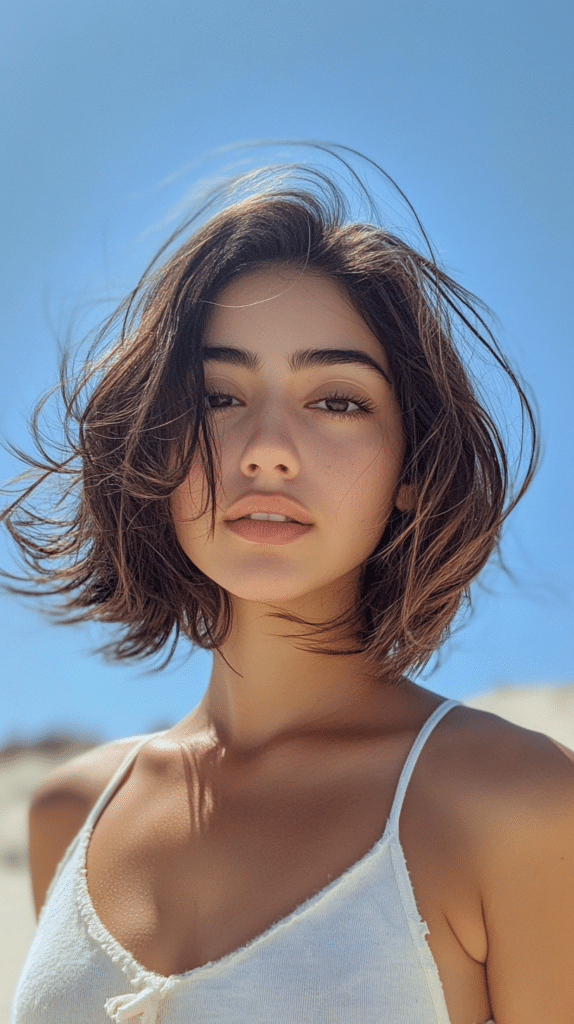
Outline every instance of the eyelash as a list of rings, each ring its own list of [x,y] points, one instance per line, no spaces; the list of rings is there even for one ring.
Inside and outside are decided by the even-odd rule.
[[[351,402],[359,407],[356,411],[350,413],[346,412],[333,412],[329,410],[318,410],[325,412],[331,416],[346,419],[357,418],[374,412],[375,406],[369,399],[360,399],[355,396],[334,392],[323,396],[323,398],[315,401],[340,401]],[[219,391],[210,391],[205,393],[206,400],[215,396],[219,397],[234,398],[231,394]],[[234,407],[229,406],[227,407],[218,407],[214,408],[208,407],[208,411],[223,411]]]

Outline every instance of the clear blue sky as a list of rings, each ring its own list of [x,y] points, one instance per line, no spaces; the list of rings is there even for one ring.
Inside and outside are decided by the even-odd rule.
[[[573,530],[574,344],[571,310],[573,293],[573,165],[572,6],[564,0],[488,0],[479,4],[455,0],[349,0],[305,2],[190,0],[6,0],[2,16],[2,222],[0,432],[26,445],[25,417],[38,393],[56,377],[57,337],[65,332],[72,312],[81,305],[85,329],[100,315],[99,298],[128,289],[166,231],[157,225],[204,169],[188,166],[207,151],[234,142],[264,138],[325,138],[356,148],[383,165],[406,191],[448,268],[499,314],[501,345],[532,387],[540,407],[544,455],[536,481],[507,523],[504,551],[517,585],[491,572],[491,594],[475,591],[475,617],[444,647],[441,668],[417,681],[442,694],[463,699],[503,681],[515,684],[563,683],[574,680]],[[211,654],[200,652],[158,676],[145,675],[140,667],[110,666],[88,652],[101,636],[99,628],[55,627],[8,597],[0,598],[2,661],[0,743],[65,727],[108,739],[140,733],[178,720],[200,700],[211,667]],[[0,455],[0,475],[4,480],[18,469],[13,458]]]

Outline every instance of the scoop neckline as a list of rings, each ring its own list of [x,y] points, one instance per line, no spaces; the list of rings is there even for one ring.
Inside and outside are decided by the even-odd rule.
[[[87,873],[87,854],[90,840],[99,816],[86,831],[79,851],[80,867],[77,877],[76,894],[79,910],[91,936],[95,939],[113,961],[118,963],[124,972],[140,979],[148,979],[163,982],[179,982],[193,979],[201,973],[225,968],[231,961],[251,953],[255,947],[261,945],[295,920],[312,909],[373,858],[387,844],[393,835],[391,815],[389,815],[383,833],[366,853],[330,882],[245,944],[219,958],[178,974],[163,975],[150,970],[136,960],[132,953],[128,950],[110,933],[97,914],[89,892]]]
[[[416,736],[401,770],[390,811],[383,833],[368,851],[341,874],[245,944],[219,958],[178,974],[164,975],[150,970],[142,964],[110,933],[97,914],[89,892],[87,873],[87,855],[90,840],[97,822],[116,790],[91,821],[86,822],[86,830],[79,845],[80,869],[77,874],[75,890],[78,908],[89,933],[109,957],[120,966],[123,972],[139,981],[147,980],[156,985],[168,986],[194,979],[202,972],[209,973],[226,968],[232,960],[250,955],[252,951],[292,923],[295,919],[308,913],[353,875],[371,861],[391,840],[395,841],[406,869],[406,861],[398,833],[399,814],[393,813],[402,779],[421,735],[431,721],[446,704],[451,705],[443,714],[461,702],[448,697],[440,703],[428,717]],[[147,740],[163,735],[168,729],[147,735]],[[118,776],[117,785],[122,780],[123,774]],[[126,772],[130,762],[125,767]]]

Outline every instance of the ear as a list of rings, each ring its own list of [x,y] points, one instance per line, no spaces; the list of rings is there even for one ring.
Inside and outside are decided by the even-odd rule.
[[[416,492],[414,484],[407,485],[405,484],[400,487],[395,498],[395,506],[401,511],[411,510],[416,505]]]

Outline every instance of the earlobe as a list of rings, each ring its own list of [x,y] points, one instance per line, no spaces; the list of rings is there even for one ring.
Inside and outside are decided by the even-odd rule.
[[[416,492],[414,484],[407,485],[405,484],[400,487],[395,499],[395,504],[398,509],[403,512],[413,509],[416,503]]]

